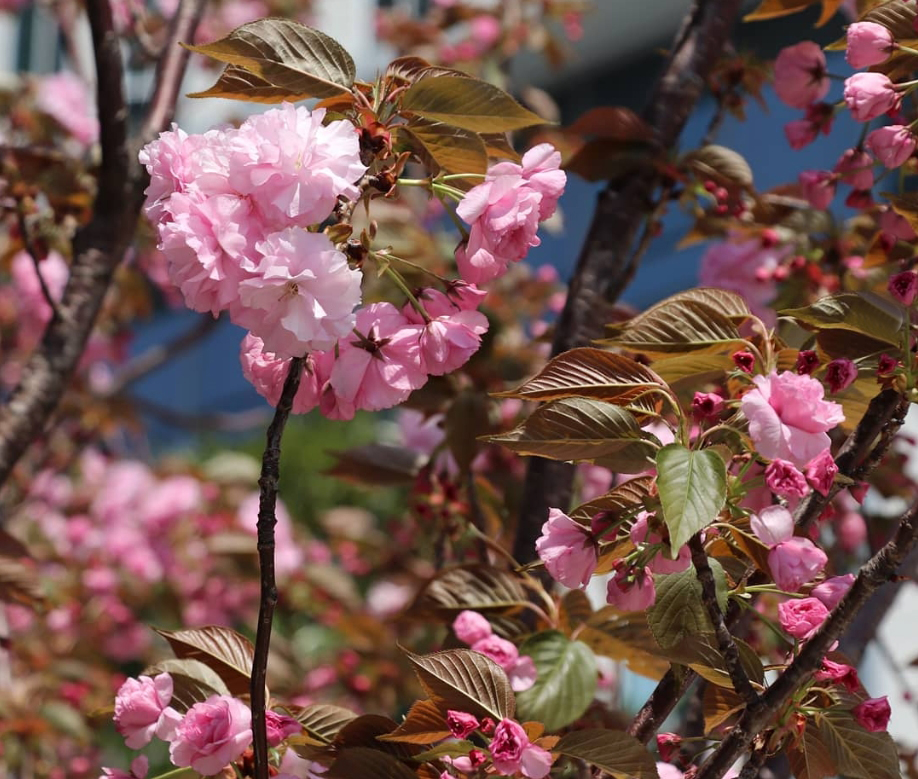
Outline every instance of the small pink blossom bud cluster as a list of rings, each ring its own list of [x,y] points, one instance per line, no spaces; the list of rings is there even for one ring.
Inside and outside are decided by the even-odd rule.
[[[537,672],[533,659],[527,655],[520,655],[517,648],[513,643],[494,634],[489,621],[475,611],[464,610],[455,618],[452,626],[457,638],[470,645],[471,649],[485,655],[499,665],[507,673],[512,689],[519,692],[529,689],[536,682]]]
[[[523,155],[521,166],[507,161],[490,167],[483,183],[471,189],[457,206],[457,214],[470,226],[469,239],[456,250],[456,259],[461,277],[470,283],[479,284],[490,281],[504,274],[509,264],[523,259],[531,248],[541,244],[537,234],[539,223],[553,215],[566,183],[566,174],[560,170],[561,154],[549,144],[538,144]]]
[[[153,678],[142,676],[126,680],[116,695],[114,719],[116,728],[129,748],[138,749],[149,743],[155,736],[169,743],[169,758],[176,767],[191,769],[204,776],[214,776],[236,761],[251,744],[252,738],[250,707],[242,701],[228,695],[213,695],[206,700],[193,704],[183,715],[169,705],[173,692],[173,680],[167,672]],[[269,746],[278,747],[287,738],[302,731],[301,725],[292,717],[269,710],[265,713]],[[109,777],[142,777],[146,772],[146,765],[135,762],[130,774],[114,769],[105,769]]]

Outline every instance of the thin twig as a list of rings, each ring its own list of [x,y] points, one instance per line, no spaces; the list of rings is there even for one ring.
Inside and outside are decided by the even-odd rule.
[[[281,395],[272,421],[267,430],[259,486],[260,490],[257,529],[257,544],[260,572],[260,604],[251,678],[251,700],[255,779],[269,779],[269,758],[266,728],[266,698],[265,691],[268,657],[274,612],[278,596],[275,578],[275,543],[276,507],[280,469],[281,440],[303,372],[304,358],[293,358],[290,364]]]
[[[19,201],[17,212],[19,233],[25,250],[31,258],[42,294],[51,309],[52,315],[52,321],[61,318],[57,302],[54,298],[41,271],[41,259],[31,239],[29,226],[23,208],[23,204]]]
[[[739,721],[731,730],[698,772],[697,779],[720,779],[747,747],[755,736],[767,727],[789,700],[819,667],[824,656],[874,592],[884,584],[892,580],[897,569],[918,541],[918,501],[903,516],[892,539],[861,568],[855,582],[815,635],[807,642],[792,663],[764,693],[759,706],[746,709]]]
[[[748,707],[756,707],[759,703],[759,697],[741,663],[738,650],[732,636],[725,623],[724,616],[717,601],[716,587],[713,574],[699,534],[696,534],[688,543],[697,578],[702,588],[702,600],[713,626],[718,645],[735,690],[746,702]]]

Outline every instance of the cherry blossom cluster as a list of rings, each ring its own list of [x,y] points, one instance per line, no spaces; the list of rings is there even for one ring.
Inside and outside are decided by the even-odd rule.
[[[495,662],[506,672],[513,690],[519,693],[528,689],[536,682],[537,672],[533,659],[527,655],[520,655],[515,645],[509,641],[494,634],[490,624],[487,619],[478,613],[470,610],[463,610],[455,619],[452,625],[454,633],[459,640],[469,645],[471,649],[485,655]]]
[[[183,714],[171,705],[174,691],[174,681],[170,673],[161,673],[153,677],[143,675],[125,680],[117,692],[113,717],[116,729],[125,739],[126,746],[132,749],[142,749],[155,738],[168,742],[170,762],[178,768],[190,768],[204,776],[216,775],[239,760],[252,744],[251,713],[248,704],[228,694],[213,695],[192,705]],[[269,710],[266,714],[267,740],[271,747],[278,747],[290,736],[300,733],[302,728],[299,722],[288,715]],[[148,761],[142,756],[133,761],[130,772],[109,768],[104,768],[105,776],[115,779],[145,779]],[[293,773],[278,773],[282,779],[297,779]]]

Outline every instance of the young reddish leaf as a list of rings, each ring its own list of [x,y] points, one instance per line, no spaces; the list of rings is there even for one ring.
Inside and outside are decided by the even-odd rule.
[[[424,655],[406,654],[414,666],[422,685],[431,697],[442,700],[448,708],[469,713],[479,717],[488,716],[498,719],[512,718],[516,707],[515,697],[505,672],[491,659],[480,653],[464,649],[455,649]]]
[[[677,313],[681,304],[686,303],[696,303],[715,311],[729,320],[738,324],[750,319],[751,313],[744,299],[736,293],[722,289],[710,287],[696,287],[673,295],[655,304],[637,316],[623,322],[607,325],[606,330],[611,334],[626,330],[641,318],[661,312]]]
[[[278,18],[266,18],[243,25],[221,40],[201,45],[182,44],[188,49],[249,72],[268,85],[300,95],[322,98],[330,97],[349,91],[355,80],[356,70],[352,58],[338,42],[321,32],[292,21]]]
[[[583,760],[620,779],[659,779],[654,757],[638,740],[624,732],[601,729],[587,729],[575,731],[565,734],[552,750],[567,756]]]
[[[250,693],[250,676],[254,652],[251,642],[237,632],[225,627],[217,626],[209,626],[201,628],[190,629],[173,632],[156,629],[156,632],[167,640],[177,658],[198,660],[214,670],[234,695],[245,695]]]
[[[640,393],[657,388],[664,389],[666,384],[650,369],[625,356],[596,348],[580,347],[563,353],[551,359],[537,375],[514,390],[496,393],[496,397],[517,398],[527,400],[545,401],[573,397],[589,397],[625,406]],[[651,408],[657,407],[651,397],[647,402]]]
[[[887,732],[869,732],[856,722],[847,708],[835,706],[818,713],[816,717],[820,734],[840,773],[853,779],[900,779],[898,752],[895,743]]]
[[[753,11],[749,13],[744,17],[744,21],[755,21],[772,19],[792,14],[800,11],[819,2],[834,2],[834,0],[762,0],[759,6]]]
[[[702,590],[694,566],[677,574],[655,575],[656,602],[647,612],[648,623],[659,646],[666,651],[675,647],[688,636],[712,633],[713,629],[705,607],[702,602]],[[726,581],[723,569],[715,559],[709,559],[717,588],[718,602],[723,610],[726,606]]]
[[[575,120],[573,124],[565,128],[565,132],[582,136],[591,136],[620,141],[630,141],[634,140],[646,143],[652,139],[654,131],[648,124],[631,109],[620,106],[603,106],[590,109]]]
[[[396,730],[398,726],[396,722],[388,717],[376,714],[364,714],[353,719],[343,726],[334,738],[332,746],[338,752],[357,747],[366,747],[384,752],[402,760],[409,760],[421,750],[416,744],[399,741],[390,741],[384,738]]]
[[[26,545],[2,527],[0,527],[0,556],[11,558],[25,558],[32,559],[32,555]]]
[[[612,404],[586,398],[565,398],[540,407],[516,429],[490,438],[491,442],[498,443],[520,454],[540,456],[558,460],[595,461],[615,454],[629,445],[636,445],[630,452],[630,467],[625,472],[639,472],[647,469],[657,449],[649,435],[642,431],[631,414]]]
[[[601,512],[611,515],[608,520],[611,522],[618,521],[618,515],[625,511],[640,505],[649,494],[654,482],[653,476],[639,476],[616,486],[608,492],[582,504],[570,511],[569,516],[588,527],[594,516]]]
[[[419,79],[403,94],[400,107],[402,112],[415,115],[435,122],[440,122],[474,132],[493,133],[519,129],[535,125],[546,124],[542,118],[520,105],[508,94],[490,83],[469,77],[445,75]]]
[[[711,684],[705,687],[702,700],[702,709],[704,720],[705,734],[711,734],[725,723],[732,717],[742,711],[745,707],[745,701],[731,689]]]
[[[547,631],[533,634],[520,647],[520,654],[531,656],[538,672],[534,686],[517,694],[517,705],[520,718],[536,720],[543,723],[548,730],[559,730],[581,717],[593,700],[597,685],[597,669],[595,655],[587,645],[579,641],[572,641],[559,631]]]
[[[291,715],[301,723],[308,734],[315,739],[326,744],[330,744],[338,733],[346,724],[355,719],[358,715],[345,708],[329,704],[313,704],[299,709],[291,709]]]
[[[519,164],[521,161],[521,156],[513,147],[509,141],[506,133],[478,133],[485,145],[486,149],[489,158],[493,158],[501,160],[509,160]]]
[[[348,481],[363,484],[386,486],[412,483],[428,459],[426,455],[405,447],[374,443],[331,454],[337,461],[323,473]]]
[[[488,157],[484,142],[476,133],[441,122],[436,122],[415,118],[406,125],[395,128],[397,141],[403,136],[413,150],[433,174],[477,173],[482,174],[486,172]]]
[[[432,67],[431,63],[421,57],[408,55],[410,56],[398,57],[390,62],[385,71],[384,78],[390,78],[399,79],[407,82],[412,83],[423,73]]]
[[[199,660],[170,658],[159,662],[143,671],[145,675],[154,676],[163,672],[169,673],[173,681],[173,692],[170,705],[182,713],[196,703],[205,701],[212,695],[229,695],[230,691],[221,677],[211,668]]]
[[[851,332],[895,346],[899,344],[901,339],[902,316],[901,307],[894,306],[890,301],[868,291],[855,293],[840,293],[822,298],[810,305],[802,308],[781,310],[780,315],[792,317],[805,327],[816,330],[841,330],[847,333]]]
[[[415,771],[393,756],[377,750],[365,747],[354,747],[340,751],[335,761],[323,775],[329,779],[354,779],[358,777],[362,779],[417,779]]]
[[[820,731],[813,718],[806,718],[803,734],[793,749],[787,751],[788,760],[794,776],[798,779],[826,779],[837,775],[838,770]]]
[[[577,628],[586,623],[593,613],[593,609],[588,596],[581,590],[571,590],[562,597],[559,612],[559,622],[568,637]]]
[[[512,614],[526,607],[530,601],[520,575],[495,567],[477,564],[470,564],[443,569],[423,588],[407,611],[407,615],[421,619],[437,618],[450,620],[463,610],[474,610],[489,614]]]
[[[214,85],[205,91],[189,93],[187,97],[200,98],[217,97],[251,102],[272,104],[285,101],[294,102],[306,99],[310,97],[309,93],[296,92],[282,87],[278,87],[238,66],[228,65]]]
[[[626,140],[599,137],[589,140],[581,145],[577,150],[563,165],[565,170],[591,182],[604,181],[628,171],[643,171],[653,167],[656,163],[658,152],[649,138],[642,140],[638,139]]]
[[[689,539],[716,519],[726,501],[726,467],[720,456],[709,450],[691,450],[679,444],[670,444],[659,451],[656,457],[658,489],[662,506],[663,519],[669,531],[671,556],[674,560],[680,549]]]
[[[378,736],[378,740],[383,741],[403,742],[415,744],[428,744],[440,741],[450,736],[450,732],[446,724],[446,711],[433,700],[424,700],[413,703],[404,721],[392,732]]]

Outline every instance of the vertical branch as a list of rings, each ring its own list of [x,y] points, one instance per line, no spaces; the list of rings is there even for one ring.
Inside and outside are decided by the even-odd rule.
[[[254,755],[255,779],[268,779],[269,773],[266,727],[266,684],[267,666],[274,612],[278,597],[275,576],[275,545],[276,505],[278,492],[281,440],[303,372],[303,358],[293,358],[291,362],[274,416],[267,430],[259,484],[260,490],[257,529],[257,545],[260,573],[260,603],[251,679],[251,701]]]

